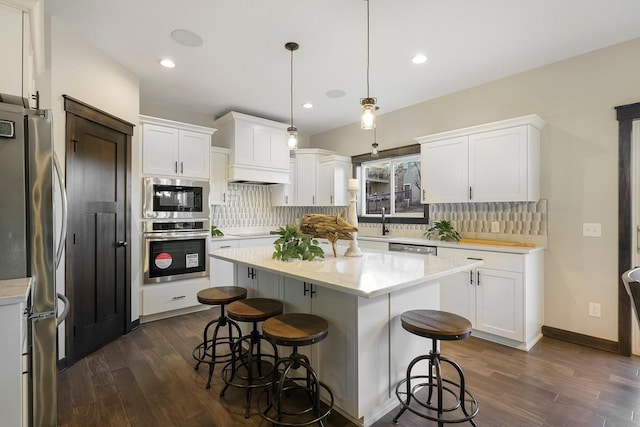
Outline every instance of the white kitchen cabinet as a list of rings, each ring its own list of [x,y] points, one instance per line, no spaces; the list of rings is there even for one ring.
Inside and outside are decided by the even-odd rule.
[[[197,293],[201,290],[210,287],[209,278],[205,277],[203,278],[182,280],[171,282],[144,285],[142,288],[142,308],[141,315],[148,316],[193,307],[197,307],[201,305],[197,299]]]
[[[230,112],[215,121],[215,125],[219,130],[214,136],[214,145],[229,148],[231,152],[230,156],[228,177],[230,181],[242,182],[289,183],[289,150],[286,143],[288,125],[281,123],[235,112]]]
[[[215,129],[146,116],[140,116],[142,127],[142,172],[146,175],[153,175],[191,178],[209,180],[211,135],[215,132]]]
[[[44,71],[44,17],[42,0],[0,0],[0,53],[2,51],[3,65],[0,69],[0,93],[10,94],[27,99],[31,106],[35,108],[36,102],[32,97],[36,92],[34,79]]]
[[[228,184],[227,183],[227,172],[230,150],[228,149],[216,147],[211,147],[210,152],[210,192],[209,199],[211,205],[225,205],[227,201]]]
[[[318,204],[322,206],[349,206],[349,197],[347,189],[349,179],[352,175],[352,171],[351,158],[337,155],[331,155],[320,158],[318,166],[318,183],[317,187],[318,197]]]
[[[283,279],[283,298],[286,312],[310,313],[324,318],[329,324],[328,335],[324,340],[316,344],[299,348],[300,352],[310,358],[312,366],[332,392],[334,396],[336,406],[351,409],[352,413],[356,413],[357,403],[356,359],[357,355],[357,333],[354,326],[357,322],[357,298],[334,290],[293,279],[287,277]],[[282,348],[278,351],[290,352],[291,348]],[[259,274],[265,273],[259,270]]]
[[[225,286],[234,286],[234,275],[235,267],[233,263],[215,258],[210,256],[210,287]],[[212,239],[209,244],[209,250],[213,251],[226,248],[238,248],[238,240],[220,240]]]
[[[439,247],[437,256],[452,257],[460,257],[484,260],[484,266],[467,272],[457,274],[441,279],[441,309],[458,314],[470,320],[474,329],[474,335],[500,343],[527,350],[531,348],[541,336],[541,330],[543,319],[543,274],[544,264],[542,251],[525,254],[514,254]]]
[[[537,201],[539,197],[540,163],[540,130],[544,125],[544,121],[536,115],[522,117],[423,137],[415,138],[421,145],[423,203],[484,202],[513,201]]]
[[[23,11],[0,3],[0,49],[3,59],[3,65],[0,69],[0,93],[4,93],[22,97],[22,76],[23,31],[22,27],[23,17]]]
[[[28,296],[26,293],[15,298],[7,298],[7,302],[0,299],[0,322],[2,326],[0,333],[0,341],[2,345],[0,349],[0,359],[2,363],[0,367],[0,410],[2,417],[2,425],[11,426],[27,426],[24,410],[29,406],[25,394],[29,390],[25,380],[27,374],[22,374],[30,369],[23,355],[26,351],[27,339],[26,341],[27,328],[25,310]],[[27,283],[30,279],[15,279],[14,283],[22,282]],[[4,283],[9,282],[5,279]]]
[[[278,184],[270,187],[271,195],[271,202],[272,206],[297,206],[296,195],[296,163],[294,158],[290,158],[290,184]]]
[[[319,149],[299,149],[294,152],[295,166],[295,174],[296,182],[295,186],[297,206],[322,206],[319,190],[320,174],[320,161],[325,157],[335,155],[331,151]],[[327,186],[326,194],[327,204],[328,206],[330,190]],[[347,184],[345,182],[345,189]]]

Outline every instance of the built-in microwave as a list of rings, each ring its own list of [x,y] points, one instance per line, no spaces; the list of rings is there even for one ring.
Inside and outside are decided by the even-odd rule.
[[[143,218],[148,219],[209,219],[210,212],[209,203],[209,181],[204,181],[151,177],[143,177]]]

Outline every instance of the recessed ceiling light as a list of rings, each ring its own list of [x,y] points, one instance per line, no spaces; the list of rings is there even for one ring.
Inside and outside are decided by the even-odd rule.
[[[203,39],[197,34],[188,30],[182,29],[177,29],[171,32],[171,38],[176,42],[184,46],[191,47],[197,47],[203,44]]]
[[[326,92],[326,96],[330,98],[341,98],[345,96],[346,94],[346,92],[342,90],[336,90],[338,89],[334,90],[329,90]]]
[[[421,64],[426,62],[427,60],[427,56],[423,54],[417,54],[412,58],[412,62],[415,64]]]
[[[173,68],[177,65],[171,59],[167,58],[162,58],[164,59],[159,60],[160,65],[161,65],[166,68]]]
[[[313,104],[308,102],[303,104],[302,105],[303,108],[309,109],[313,108]]]

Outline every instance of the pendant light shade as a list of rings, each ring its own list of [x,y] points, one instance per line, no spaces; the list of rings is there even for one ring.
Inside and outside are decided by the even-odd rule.
[[[369,31],[369,0],[365,0],[367,8],[366,19],[367,23],[366,30],[366,78],[367,94],[366,98],[361,99],[361,104],[362,108],[361,115],[361,128],[368,130],[376,128],[376,120],[375,116],[376,108],[376,99],[369,96],[369,61],[369,40],[370,36]]]
[[[293,52],[299,48],[299,44],[295,42],[289,42],[285,44],[285,48],[290,51],[290,125],[287,129],[288,136],[287,137],[287,144],[289,149],[296,149],[298,141],[297,140],[297,129],[293,123]]]

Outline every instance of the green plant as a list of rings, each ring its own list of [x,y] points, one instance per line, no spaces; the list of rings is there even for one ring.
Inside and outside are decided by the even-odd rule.
[[[224,236],[224,233],[214,225],[212,225],[211,228],[211,236],[214,237],[220,237]]]
[[[277,230],[277,234],[281,236],[274,243],[275,250],[273,254],[272,258],[285,261],[293,259],[312,260],[317,257],[324,258],[324,251],[318,245],[318,241],[310,235],[302,233],[295,225],[291,224],[281,227]]]
[[[458,241],[462,236],[455,230],[450,221],[444,220],[433,222],[433,226],[428,229],[424,234],[428,238],[439,237],[439,240],[446,241]]]

